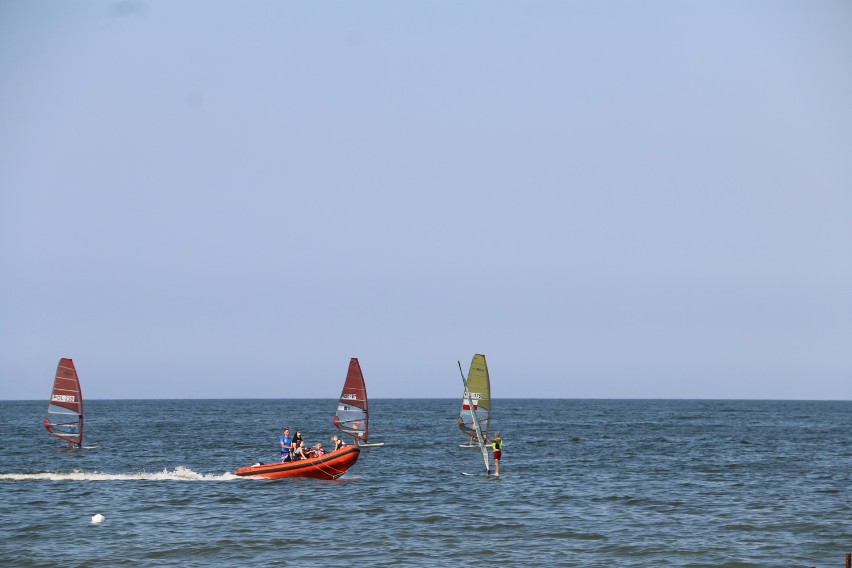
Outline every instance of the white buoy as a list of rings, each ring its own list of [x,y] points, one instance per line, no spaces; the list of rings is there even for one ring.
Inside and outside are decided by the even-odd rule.
[[[105,519],[104,515],[100,514],[95,514],[97,515],[92,516],[91,521],[93,524],[97,524],[102,523]]]

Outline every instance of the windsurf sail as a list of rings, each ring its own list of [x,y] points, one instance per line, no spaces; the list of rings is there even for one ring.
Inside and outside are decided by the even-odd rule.
[[[83,399],[78,375],[72,359],[63,358],[58,362],[54,383],[44,424],[48,432],[64,440],[72,445],[81,446],[83,438]]]
[[[368,403],[366,386],[360,366],[357,358],[351,358],[348,371],[339,400],[337,409],[334,419],[334,424],[341,432],[352,436],[357,444],[366,443],[368,438]]]
[[[474,417],[478,422],[483,436],[487,436],[489,431],[491,402],[490,381],[485,355],[477,354],[472,359],[467,379],[458,421],[460,429],[471,438],[475,437]]]
[[[479,374],[480,370],[484,370],[484,375],[487,382],[487,369],[484,356],[478,354],[474,356],[471,365],[471,369],[467,378],[464,375],[460,362],[458,362],[465,390],[464,396],[468,399],[472,399],[475,392],[471,392],[471,377],[476,378]],[[487,448],[485,442],[483,431],[480,424],[480,420],[477,412],[472,409],[469,413],[473,432],[476,438],[482,454],[485,466],[486,473],[490,473],[490,467]],[[489,402],[488,407],[490,407],[490,391],[488,397]],[[474,374],[474,369],[475,365],[477,369],[476,374]],[[478,357],[481,361],[481,366],[478,362]],[[461,424],[461,416],[459,419]]]

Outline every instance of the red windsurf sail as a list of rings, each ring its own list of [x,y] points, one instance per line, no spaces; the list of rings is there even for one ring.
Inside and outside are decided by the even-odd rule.
[[[362,372],[357,358],[351,358],[349,368],[339,400],[337,411],[334,417],[334,424],[340,431],[353,437],[357,443],[365,443],[368,438],[368,404],[366,387]]]
[[[73,361],[67,358],[61,358],[57,367],[54,383],[49,402],[47,417],[44,421],[44,425],[49,432],[72,445],[81,446],[83,438],[83,399],[79,379]]]

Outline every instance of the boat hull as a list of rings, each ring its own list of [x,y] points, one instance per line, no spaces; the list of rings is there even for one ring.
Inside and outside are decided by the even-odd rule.
[[[236,476],[244,477],[274,479],[300,477],[332,480],[340,477],[357,461],[360,451],[357,446],[346,446],[338,450],[326,454],[317,458],[287,462],[258,465],[239,468],[234,472]]]

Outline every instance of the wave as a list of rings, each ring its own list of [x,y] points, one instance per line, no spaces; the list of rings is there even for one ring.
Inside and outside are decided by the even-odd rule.
[[[224,481],[240,478],[229,471],[219,475],[211,474],[202,474],[185,467],[180,466],[171,471],[167,469],[157,473],[142,472],[138,473],[114,473],[86,472],[78,470],[71,472],[11,473],[0,474],[0,481],[6,480],[15,481],[130,481],[138,480],[155,481]]]

